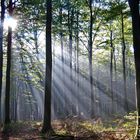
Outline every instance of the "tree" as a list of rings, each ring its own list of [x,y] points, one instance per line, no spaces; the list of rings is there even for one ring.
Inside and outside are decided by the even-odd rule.
[[[127,99],[128,101],[127,97],[128,99],[127,95],[127,91],[126,84],[127,86],[126,79],[126,46],[124,32],[124,17],[123,10],[121,10],[121,24],[122,28],[121,26],[122,30],[122,58],[123,70],[123,74],[124,88],[125,102],[125,103],[124,107],[127,112],[129,112],[128,104]]]
[[[7,62],[6,77],[6,86],[5,101],[5,124],[9,124],[10,122],[10,78],[11,62],[11,55],[12,39],[12,27],[9,26],[8,28],[7,43]],[[13,12],[14,9],[12,0],[9,0],[9,14],[10,18],[12,18]]]
[[[51,36],[51,32],[52,16],[52,0],[47,0],[47,4],[46,8],[47,12],[46,17],[46,62],[45,79],[45,96],[44,109],[44,113],[43,126],[42,131],[43,133],[47,132],[51,130],[51,91],[52,93],[51,89],[53,88],[51,88],[52,84],[51,86],[52,80],[52,51]]]
[[[114,111],[114,101],[113,88],[113,61],[114,51],[113,38],[113,33],[111,25],[110,26],[110,83],[111,87],[110,85],[112,96],[111,94],[112,98],[111,96],[112,104],[112,114]]]
[[[88,45],[88,49],[89,57],[88,55],[89,61],[89,78],[91,89],[91,116],[92,118],[94,114],[95,116],[94,111],[94,100],[93,85],[93,74],[92,70],[93,72],[92,63],[92,57],[93,43],[93,34],[92,36],[93,32],[92,34],[93,26],[93,8],[92,10],[93,1],[91,0],[89,0],[88,3],[89,8],[90,12],[89,28],[89,36]]]
[[[131,11],[132,17],[132,21],[133,35],[133,39],[134,55],[135,61],[136,77],[136,85],[137,101],[137,106],[138,116],[138,120],[137,120],[138,122],[137,137],[140,138],[140,21],[139,6],[139,0],[134,0],[136,1],[130,0],[128,0]]]
[[[0,31],[0,122],[1,120],[1,102],[2,88],[2,84],[3,70],[2,71],[3,67],[3,27],[5,12],[5,0],[2,0],[1,3],[1,16]]]
[[[77,75],[77,97],[76,95],[77,99],[77,108],[76,111],[77,109],[77,114],[80,115],[80,104],[79,103],[80,99],[80,95],[78,99],[79,89],[79,9],[77,9],[76,12],[76,53],[75,51],[76,55],[76,61],[77,69],[76,67]]]

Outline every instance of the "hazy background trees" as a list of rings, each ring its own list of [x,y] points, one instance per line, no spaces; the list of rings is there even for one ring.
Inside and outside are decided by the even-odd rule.
[[[82,2],[79,0],[68,0],[52,1],[52,31],[50,25],[51,19],[48,19],[46,24],[46,10],[51,11],[51,4],[46,8],[46,4],[44,0],[25,1],[21,0],[11,4],[13,5],[15,10],[10,13],[10,10],[6,9],[6,18],[8,13],[17,20],[17,26],[11,38],[12,31],[4,29],[4,38],[8,34],[9,38],[8,45],[6,39],[0,40],[0,42],[4,47],[3,66],[0,64],[0,72],[2,72],[2,66],[4,71],[3,84],[3,90],[1,102],[2,108],[1,114],[2,120],[8,115],[8,123],[10,118],[15,121],[20,120],[42,120],[44,116],[47,120],[46,122],[50,121],[52,115],[52,119],[57,119],[76,116],[81,118],[88,119],[99,117],[103,119],[108,119],[113,118],[116,116],[122,116],[132,111],[136,110],[135,101],[135,70],[133,48],[131,20],[130,10],[127,1],[109,1],[83,0]],[[47,102],[50,105],[45,105],[46,108],[44,109],[44,95],[46,96]],[[3,24],[3,16],[2,16],[4,8],[1,8],[1,21]],[[4,98],[6,97],[5,111],[7,111],[4,116]],[[51,72],[46,72],[52,68],[52,83],[50,83],[51,79]],[[10,8],[9,2],[5,2],[6,7]],[[43,109],[47,113],[48,119],[43,112]],[[50,34],[52,37],[52,46],[50,42]],[[9,99],[10,97],[10,107],[8,112],[7,106],[9,108]],[[0,52],[2,58],[2,46]],[[44,125],[44,127],[50,127],[50,125]],[[12,22],[9,29],[12,29]],[[8,71],[6,74],[6,64]],[[48,70],[45,71],[45,65]],[[1,3],[1,7],[3,7],[3,3]],[[10,46],[12,39],[12,47]],[[9,46],[8,50],[5,46]],[[9,53],[9,49],[11,49],[11,53]],[[11,71],[9,68],[11,63]],[[52,114],[50,114],[50,110],[51,108]],[[6,75],[11,76],[6,78]],[[51,51],[53,55],[51,57]]]

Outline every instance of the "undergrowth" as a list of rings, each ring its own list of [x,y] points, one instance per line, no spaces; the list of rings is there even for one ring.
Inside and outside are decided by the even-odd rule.
[[[135,136],[137,112],[132,112],[122,118],[118,117],[114,120],[112,120],[104,122],[99,118],[95,120],[96,119],[88,120],[84,120],[74,117],[67,118],[62,120],[56,120],[52,121],[52,126],[54,131],[56,135],[66,136],[83,137],[91,137],[96,136],[101,138],[101,140],[134,140],[134,136]],[[14,122],[7,126],[7,129],[11,136],[13,136],[20,137],[22,134],[22,138],[38,138],[42,137],[41,133],[42,123],[43,122],[39,122],[31,121],[29,122]]]

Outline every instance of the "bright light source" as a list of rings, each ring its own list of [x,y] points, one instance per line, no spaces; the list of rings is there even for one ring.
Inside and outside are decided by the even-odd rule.
[[[8,27],[11,27],[13,31],[14,30],[15,30],[17,26],[17,20],[11,17],[7,17],[4,22],[4,29],[8,29]]]
[[[55,46],[52,47],[54,47],[55,55],[61,55],[61,49],[59,45],[60,44],[55,43]]]

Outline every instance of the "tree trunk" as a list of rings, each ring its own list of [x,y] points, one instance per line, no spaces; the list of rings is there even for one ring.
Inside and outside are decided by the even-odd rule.
[[[62,21],[62,13],[63,9],[62,8],[61,0],[60,1],[60,7],[59,11],[60,21],[60,35],[61,49],[61,61],[64,62],[64,58],[63,54],[64,56],[63,52],[64,54],[63,49],[64,49],[63,46],[64,48],[63,41],[63,34]]]
[[[111,47],[110,54],[110,88],[112,95],[111,95],[112,109],[112,114],[114,111],[114,101],[113,88],[113,59],[114,53],[113,40],[113,35],[112,37],[113,33],[112,35],[112,30],[110,30],[110,49]]]
[[[61,0],[60,1],[59,15],[60,17],[60,34],[59,32],[60,36],[61,52],[61,70],[62,74],[61,72],[62,78],[62,85],[64,85],[65,84],[64,79],[64,49],[63,51],[64,47],[63,40],[63,35],[62,20],[62,9],[63,11],[62,7]],[[62,98],[63,104],[62,107],[63,105],[64,115],[65,115],[66,110],[67,106],[66,108],[67,104],[66,98],[66,94],[63,87],[62,90],[63,98],[62,96],[63,100]]]
[[[90,82],[91,94],[91,116],[92,118],[94,114],[95,116],[94,111],[94,100],[93,85],[93,76],[92,61],[92,51],[93,45],[92,36],[93,22],[93,17],[92,4],[92,0],[89,1],[90,15],[89,30],[89,43],[88,41],[89,45],[89,49],[88,47],[89,55],[89,78]]]
[[[136,1],[129,0],[130,10],[131,8],[132,20],[133,36],[134,53],[135,62],[136,76],[136,87],[137,103],[138,119],[137,118],[138,123],[137,136],[139,140],[140,136],[140,21],[139,6],[139,0],[134,0]]]
[[[52,129],[51,126],[51,98],[52,86],[51,88],[52,84],[52,53],[51,36],[51,32],[52,16],[52,0],[47,0],[47,10],[46,21],[47,19],[46,24],[46,63],[45,80],[45,95],[44,110],[44,114],[43,125],[42,132],[44,133],[50,131]]]
[[[5,12],[5,0],[2,0],[1,3],[1,16],[0,31],[0,123],[1,121],[1,116],[2,118],[1,113],[2,115],[1,110],[1,103],[2,89],[2,84],[3,70],[3,27]]]
[[[70,69],[72,69],[72,32],[73,18],[73,10],[72,10],[70,15],[70,8],[69,10],[68,16],[69,18],[68,22],[69,30],[69,48],[70,62]]]
[[[11,55],[12,39],[12,28],[10,27],[8,27],[8,31],[7,42],[8,40],[7,49],[7,62],[6,77],[6,86],[5,101],[5,124],[9,124],[10,122],[10,78],[11,62]],[[12,0],[9,0],[9,14],[12,18],[13,12],[13,5]]]
[[[74,18],[73,13],[73,9],[71,8],[71,4],[69,0],[68,3],[68,23],[69,37],[69,58],[70,72],[70,78],[71,86],[70,91],[71,95],[68,96],[70,97],[66,97],[69,99],[69,115],[72,115],[73,114],[72,107],[73,106],[72,103],[73,103],[72,100],[72,86],[73,82],[72,77],[73,79],[72,70],[72,50],[73,44],[72,46],[73,38],[72,34],[73,20],[73,16]]]
[[[117,80],[117,64],[116,60],[117,62],[115,52],[115,46],[114,48],[114,57],[113,55],[114,59],[114,66],[115,78],[115,83]]]
[[[81,98],[79,97],[81,97],[79,93],[79,12],[77,9],[76,23],[76,54],[77,52],[76,57],[76,61],[77,69],[76,67],[77,81],[77,94],[76,92],[77,96],[77,106],[76,110],[79,117],[80,115],[80,102]]]
[[[124,94],[125,98],[123,99],[125,99],[124,104],[124,110],[127,112],[129,112],[128,104],[127,100],[128,100],[127,94],[126,81],[126,56],[125,58],[126,54],[126,47],[124,33],[124,22],[123,11],[121,11],[121,20],[122,28],[121,26],[122,30],[122,57],[123,71],[123,75],[124,89]]]
[[[115,76],[114,74],[115,80],[115,85],[114,83],[115,87],[113,88],[116,88],[117,80],[117,61],[115,53],[115,45],[114,48],[114,57],[113,55],[114,63],[114,72]],[[114,106],[114,111],[116,114],[118,106],[119,102],[116,94],[114,92],[114,101],[115,99]]]

